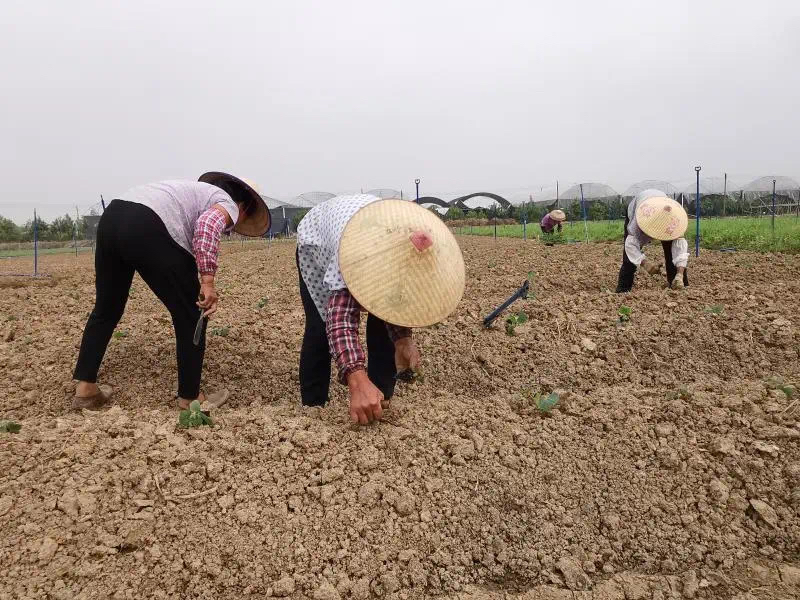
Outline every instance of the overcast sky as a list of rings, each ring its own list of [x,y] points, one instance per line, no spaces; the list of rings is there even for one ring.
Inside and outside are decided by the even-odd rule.
[[[36,206],[46,219],[79,205],[82,213],[103,194],[107,200],[137,184],[169,178],[195,178],[207,170],[226,170],[257,181],[264,194],[284,199],[309,190],[338,192],[385,186],[411,192],[418,176],[423,194],[520,189],[603,180],[620,191],[640,178],[689,182],[697,163],[709,177],[726,171],[739,180],[766,174],[800,175],[800,4],[797,0],[574,2],[405,0],[401,2],[332,0],[170,1],[4,1],[0,26],[0,172],[3,177],[0,213],[23,222]]]

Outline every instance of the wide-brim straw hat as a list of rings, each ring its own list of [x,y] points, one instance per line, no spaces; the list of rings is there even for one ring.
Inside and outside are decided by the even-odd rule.
[[[348,290],[366,311],[391,324],[408,327],[425,327],[442,321],[454,311],[463,295],[465,284],[465,266],[460,248],[454,236],[439,216],[411,201],[395,199],[385,199],[370,203],[357,211],[345,226],[339,246],[339,267]]]
[[[249,208],[249,215],[240,210],[239,218],[234,228],[235,232],[245,236],[256,237],[263,236],[271,227],[271,216],[265,202],[257,190],[255,184],[223,172],[207,172],[200,177],[198,181],[217,186],[227,192],[236,204],[243,204]]]
[[[682,237],[688,226],[688,216],[683,207],[677,201],[665,196],[649,197],[638,205],[636,209],[636,220],[639,227],[645,234],[651,238],[662,241],[670,241]]]
[[[562,222],[566,220],[566,215],[564,211],[559,209],[555,209],[549,213],[550,218],[558,222]]]

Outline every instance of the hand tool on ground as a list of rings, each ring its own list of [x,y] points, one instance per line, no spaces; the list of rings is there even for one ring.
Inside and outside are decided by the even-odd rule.
[[[194,333],[193,342],[195,346],[198,346],[202,337],[204,321],[208,321],[206,317],[204,317],[205,310],[202,308],[200,308],[200,314]],[[200,294],[199,300],[202,301],[204,300],[204,295]]]
[[[495,310],[483,320],[483,325],[488,328],[492,323],[501,313],[518,299],[527,299],[530,283],[529,279],[526,279],[522,286],[517,291]]]

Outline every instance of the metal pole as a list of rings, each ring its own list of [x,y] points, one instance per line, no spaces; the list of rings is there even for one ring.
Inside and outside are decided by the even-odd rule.
[[[699,257],[700,233],[700,221],[701,215],[700,196],[699,179],[701,168],[701,166],[695,166],[696,176],[696,239],[695,243],[696,249],[696,257]]]
[[[585,233],[585,240],[588,244],[588,230],[587,217],[584,197],[583,190],[583,184],[580,184],[581,202],[584,223]]]
[[[104,200],[102,194],[101,195],[101,203],[103,211],[105,210],[105,205]]]
[[[34,240],[34,276],[38,275],[38,221],[36,211],[34,208],[33,242]]]
[[[775,231],[775,223],[776,201],[776,181],[777,180],[773,179],[772,202],[772,223],[771,223],[773,243],[774,243]]]
[[[523,219],[523,239],[525,242],[527,238],[526,235],[527,215]]]
[[[79,215],[78,208],[76,205],[76,219],[75,224],[73,230],[73,240],[75,251],[76,258],[78,257],[77,236],[77,228]]]
[[[559,203],[559,183],[557,179],[557,196],[556,209],[560,208]]]
[[[727,184],[727,173],[724,173],[724,182],[723,203],[723,217],[726,216],[726,206]]]

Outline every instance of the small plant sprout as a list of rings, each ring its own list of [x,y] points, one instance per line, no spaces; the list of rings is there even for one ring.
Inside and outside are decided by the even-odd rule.
[[[10,433],[17,434],[21,429],[21,424],[8,420],[0,420],[0,433]]]
[[[128,337],[129,333],[127,331],[123,330],[118,330],[113,333],[113,337],[116,339],[120,339]]]
[[[201,410],[201,405],[199,401],[195,400],[191,402],[188,410],[182,410],[179,415],[179,426],[182,428],[192,428],[204,426],[213,426],[213,422],[210,416],[205,413]]]
[[[261,297],[256,306],[260,309],[264,308],[267,304],[269,300],[265,297]]]
[[[632,311],[631,307],[625,306],[623,305],[619,307],[618,311],[619,323],[626,323],[631,321]]]
[[[681,400],[685,401],[691,399],[693,396],[686,385],[681,385],[679,388],[668,393],[667,398],[669,400]]]
[[[523,394],[540,413],[548,414],[557,406],[560,399],[559,395],[554,392],[547,394],[542,393],[534,394],[529,390]]]
[[[223,327],[215,327],[210,330],[211,335],[215,336],[224,337],[229,337],[230,329],[227,325]]]
[[[722,305],[713,305],[705,308],[705,312],[706,312],[713,315],[719,315],[723,313],[724,311],[724,306]]]
[[[526,313],[521,310],[519,313],[513,314],[507,318],[505,324],[505,328],[507,335],[511,336],[515,335],[515,329],[517,326],[527,322],[528,318]]]

